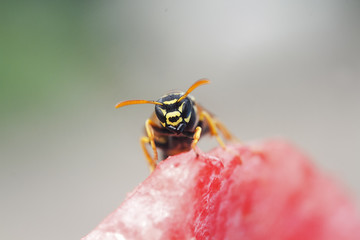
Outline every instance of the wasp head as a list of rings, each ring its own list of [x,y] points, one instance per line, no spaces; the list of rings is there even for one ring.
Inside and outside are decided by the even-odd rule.
[[[177,134],[181,133],[185,130],[193,130],[194,127],[197,121],[196,110],[194,100],[189,94],[196,88],[201,85],[210,83],[210,81],[205,79],[201,79],[194,83],[185,93],[181,92],[174,92],[166,95],[161,98],[157,101],[141,100],[129,100],[120,102],[114,107],[118,108],[129,105],[140,104],[155,104],[155,111],[156,115],[163,127]]]
[[[157,117],[161,123],[163,127],[164,127],[174,133],[179,134],[183,132],[189,125],[191,117],[193,110],[193,100],[189,97],[181,98],[185,93],[171,93],[160,98],[157,102],[162,103],[161,105],[155,105],[155,112]]]

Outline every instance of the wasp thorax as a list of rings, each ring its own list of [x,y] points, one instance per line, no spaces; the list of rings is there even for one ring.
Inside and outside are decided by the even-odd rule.
[[[182,100],[179,103],[178,100],[181,97],[182,93],[176,93],[170,94],[165,96],[156,101],[162,103],[162,105],[155,105],[155,112],[157,116],[163,127],[167,128],[169,130],[178,134],[183,132],[186,128],[190,120],[192,108],[192,104],[191,100],[187,97]]]

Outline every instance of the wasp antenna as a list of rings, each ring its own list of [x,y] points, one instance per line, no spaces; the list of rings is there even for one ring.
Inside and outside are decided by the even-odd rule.
[[[180,97],[177,101],[178,102],[182,101],[185,98],[196,88],[202,85],[210,83],[210,80],[205,79],[201,79],[196,82],[191,86],[189,88],[185,93],[185,94]]]
[[[163,104],[155,101],[143,100],[128,100],[126,101],[120,102],[116,104],[115,108],[118,108],[129,105],[142,104],[150,104],[161,105]]]

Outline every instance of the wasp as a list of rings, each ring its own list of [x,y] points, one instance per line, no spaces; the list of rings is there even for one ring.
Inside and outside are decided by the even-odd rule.
[[[168,157],[180,153],[194,149],[197,154],[196,146],[201,136],[210,134],[215,137],[221,147],[226,148],[224,143],[218,132],[219,130],[227,141],[235,139],[223,124],[196,102],[194,97],[189,95],[193,90],[202,85],[210,83],[208,79],[201,79],[188,88],[187,92],[175,91],[171,92],[163,96],[156,101],[144,100],[130,100],[117,103],[115,109],[129,105],[140,104],[155,104],[155,110],[151,117],[145,121],[145,136],[140,139],[141,147],[148,162],[151,171],[155,170],[158,160],[158,153],[157,149],[160,149],[162,153],[162,160]],[[149,143],[154,153],[152,157],[146,148]]]

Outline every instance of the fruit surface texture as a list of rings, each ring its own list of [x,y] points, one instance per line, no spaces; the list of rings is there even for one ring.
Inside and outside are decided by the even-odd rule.
[[[298,149],[286,141],[276,139],[242,144],[228,145],[226,150],[219,147],[208,153],[197,154],[193,151],[173,156],[161,162],[150,176],[130,193],[120,207],[100,223],[84,240],[111,239],[201,239],[284,240],[302,240],[306,239],[329,240],[360,240],[360,222],[355,207],[341,186],[330,177],[317,169],[309,158]]]

